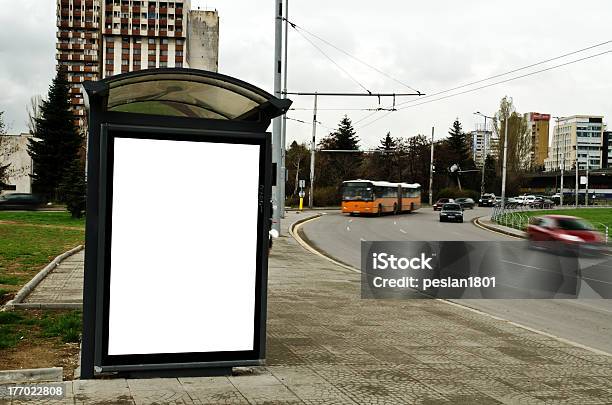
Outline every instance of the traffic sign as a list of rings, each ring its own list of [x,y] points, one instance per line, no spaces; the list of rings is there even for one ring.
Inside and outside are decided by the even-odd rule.
[[[301,179],[303,180],[299,180],[299,186],[300,188],[304,188],[305,186],[305,180]]]

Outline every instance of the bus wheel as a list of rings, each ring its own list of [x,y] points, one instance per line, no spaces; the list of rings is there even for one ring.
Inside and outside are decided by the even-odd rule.
[[[378,216],[382,216],[383,212],[383,208],[382,205],[379,204],[378,207]]]

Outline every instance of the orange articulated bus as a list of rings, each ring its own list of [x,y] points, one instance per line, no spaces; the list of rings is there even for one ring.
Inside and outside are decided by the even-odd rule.
[[[421,186],[417,183],[412,184],[404,183],[394,183],[383,181],[357,180],[351,180],[349,181],[344,181],[342,187],[342,212],[352,214],[372,214],[381,215],[385,213],[392,213],[411,212],[421,207]]]

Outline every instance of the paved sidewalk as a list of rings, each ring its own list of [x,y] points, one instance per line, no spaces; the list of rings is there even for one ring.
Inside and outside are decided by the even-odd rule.
[[[258,369],[253,373],[229,377],[181,378],[139,380],[118,379],[65,382],[69,395],[62,403],[89,404],[261,404],[518,404],[608,404],[612,402],[612,358],[590,352],[443,301],[429,299],[417,300],[361,300],[359,274],[335,265],[325,259],[306,251],[286,234],[275,241],[271,255],[269,273],[268,344],[267,367]],[[288,213],[286,223],[308,214]]]
[[[25,298],[24,303],[30,305],[39,305],[43,307],[51,305],[56,306],[62,305],[69,306],[82,306],[83,282],[83,272],[84,250],[82,250],[64,260],[44,278],[38,286]]]

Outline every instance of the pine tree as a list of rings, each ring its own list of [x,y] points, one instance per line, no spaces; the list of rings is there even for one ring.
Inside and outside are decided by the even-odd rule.
[[[77,159],[79,150],[82,144],[82,138],[74,122],[74,116],[70,110],[69,95],[69,84],[66,78],[65,68],[60,68],[49,89],[47,99],[42,102],[40,118],[36,118],[36,138],[30,140],[28,150],[33,162],[34,172],[32,176],[33,181],[32,186],[34,191],[47,201],[60,198],[58,187],[64,176],[67,166]]]
[[[321,185],[334,186],[339,187],[342,181],[354,179],[359,175],[361,163],[361,152],[359,152],[359,139],[356,134],[350,119],[345,115],[339,124],[338,129],[328,135],[319,142],[319,148],[333,150],[355,150],[355,153],[335,153],[323,154],[316,163],[318,168],[317,173],[318,183]]]
[[[470,149],[467,140],[466,134],[463,132],[462,127],[458,119],[453,122],[453,126],[449,130],[449,137],[446,141],[452,154],[456,164],[462,165],[465,162],[470,158]]]
[[[383,139],[381,139],[380,144],[377,149],[381,151],[378,155],[378,165],[383,171],[381,180],[391,181],[398,180],[397,171],[393,169],[397,160],[397,141],[392,138],[389,131]]]
[[[73,218],[81,218],[86,209],[86,184],[84,176],[85,169],[83,164],[77,156],[67,167],[61,182],[59,186],[59,190],[63,197],[67,208]]]

